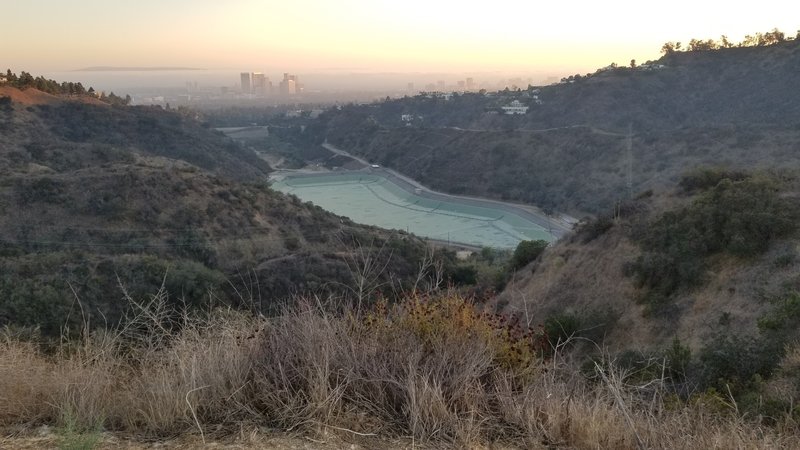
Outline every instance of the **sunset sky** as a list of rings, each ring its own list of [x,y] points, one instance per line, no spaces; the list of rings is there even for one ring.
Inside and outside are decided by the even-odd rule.
[[[660,45],[669,40],[687,41],[691,38],[717,38],[723,33],[736,42],[748,33],[778,28],[793,36],[800,27],[800,2],[782,2],[780,7],[738,2],[680,0],[667,2],[607,1],[535,2],[531,0],[482,1],[400,0],[271,1],[245,0],[32,0],[20,1],[2,0],[3,32],[0,41],[0,63],[17,71],[59,71],[99,65],[134,66],[189,66],[213,69],[284,68],[289,71],[444,72],[547,70],[559,74],[590,71],[613,62],[627,64],[632,57],[640,61],[658,58]]]

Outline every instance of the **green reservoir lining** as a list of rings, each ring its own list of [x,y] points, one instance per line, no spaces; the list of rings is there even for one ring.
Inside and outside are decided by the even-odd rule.
[[[484,202],[479,199],[448,198],[443,194],[427,191],[410,192],[407,185],[405,190],[383,173],[358,172],[293,175],[273,184],[277,190],[294,194],[306,201],[310,201],[330,211],[350,218],[356,222],[393,229],[403,229],[428,238],[480,246],[512,248],[521,240],[538,239],[555,240],[556,234],[525,216],[531,214],[522,209],[489,201]]]

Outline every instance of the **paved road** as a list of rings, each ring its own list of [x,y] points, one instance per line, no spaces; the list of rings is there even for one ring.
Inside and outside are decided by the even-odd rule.
[[[409,192],[423,197],[441,201],[456,201],[473,206],[499,209],[522,217],[542,227],[558,238],[570,231],[577,220],[569,216],[561,214],[554,216],[548,216],[533,206],[516,203],[500,201],[476,197],[454,195],[432,190],[412,179],[391,169],[383,167],[373,168],[371,162],[353,155],[326,142],[323,147],[336,154],[351,158],[364,164],[372,172],[383,176]]]

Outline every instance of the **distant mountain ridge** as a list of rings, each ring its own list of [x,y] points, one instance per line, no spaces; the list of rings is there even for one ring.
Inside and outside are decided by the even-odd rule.
[[[76,69],[73,71],[80,72],[88,72],[111,71],[196,71],[207,70],[202,68],[174,66],[96,66],[92,66],[90,67]]]

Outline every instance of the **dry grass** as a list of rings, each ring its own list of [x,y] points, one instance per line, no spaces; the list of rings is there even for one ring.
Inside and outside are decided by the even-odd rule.
[[[53,364],[45,359],[37,350],[36,346],[30,343],[13,341],[6,339],[0,346],[0,424],[34,422],[49,418],[52,414],[52,409],[47,401],[55,395],[54,388]]]
[[[86,431],[101,429],[162,438],[190,433],[203,441],[211,436],[234,435],[245,426],[264,426],[314,436],[332,433],[353,438],[370,437],[410,439],[422,445],[464,447],[494,443],[529,448],[800,448],[797,429],[788,422],[772,428],[761,427],[728,410],[664,400],[658,385],[632,386],[613,367],[604,369],[601,383],[588,383],[561,354],[545,360],[537,354],[537,340],[511,323],[480,313],[457,295],[431,299],[412,298],[402,305],[378,307],[364,317],[336,314],[314,302],[305,302],[276,318],[264,319],[221,310],[197,320],[166,310],[163,295],[138,306],[139,313],[124,327],[112,332],[99,332],[45,355],[36,344],[8,337],[0,345],[0,426],[23,428],[39,424],[64,426],[67,421]]]

